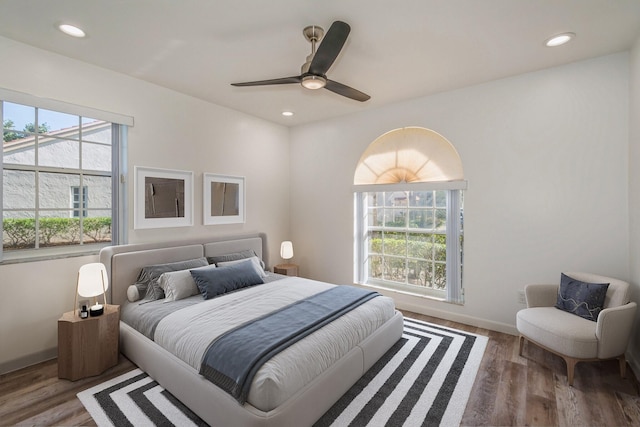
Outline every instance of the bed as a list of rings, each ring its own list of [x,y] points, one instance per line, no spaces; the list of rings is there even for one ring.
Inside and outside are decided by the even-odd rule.
[[[130,315],[122,316],[120,324],[120,351],[205,421],[212,426],[274,427],[311,425],[341,397],[402,335],[403,316],[392,307],[375,308],[387,304],[381,296],[369,300],[273,357],[257,372],[250,392],[243,403],[202,376],[189,358],[177,353],[169,346],[162,347],[146,336],[150,333],[136,329],[125,321]],[[268,255],[265,250],[265,236],[260,234],[229,238],[138,244],[107,247],[100,252],[100,260],[108,269],[111,303],[120,305],[123,315],[133,310],[127,299],[127,292],[145,266],[191,260],[204,257],[208,259],[232,253],[251,251],[268,265]],[[335,286],[306,279],[280,276],[268,273],[265,284],[251,287],[210,299],[201,304],[190,305],[189,298],[177,302],[189,306],[188,310],[204,310],[205,303],[213,305],[215,313],[222,312],[235,304],[246,304],[236,307],[236,313],[245,313],[250,300],[266,301],[266,295],[286,285],[305,295],[312,295]],[[305,351],[315,355],[314,340],[332,337],[345,327],[352,332],[371,328],[360,337],[346,336],[328,339],[349,344],[340,344],[342,350],[318,372],[306,374],[309,378],[300,384],[296,360],[302,359],[296,351]],[[296,372],[296,377],[283,379],[282,389],[273,390],[269,370]],[[172,305],[157,300],[143,308],[150,313],[155,311],[154,306],[163,308]],[[166,317],[173,320],[158,323],[176,328],[173,319],[179,315],[173,314]],[[383,318],[373,319],[375,310],[386,313]],[[200,314],[194,314],[191,319],[199,318]],[[319,362],[306,365],[319,366]],[[261,302],[251,307],[265,305]],[[164,336],[159,331],[155,336]]]

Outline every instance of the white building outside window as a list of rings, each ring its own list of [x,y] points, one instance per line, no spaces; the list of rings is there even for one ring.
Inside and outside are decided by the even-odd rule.
[[[0,89],[0,115],[3,125],[2,190],[2,231],[3,241],[0,260],[39,258],[97,251],[101,246],[122,242],[123,230],[119,229],[122,215],[120,183],[120,166],[126,132],[126,125],[82,114],[93,110],[42,99],[43,103],[52,105],[40,106],[40,99]]]

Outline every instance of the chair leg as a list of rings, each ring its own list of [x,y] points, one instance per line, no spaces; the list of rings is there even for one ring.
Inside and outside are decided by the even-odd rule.
[[[620,369],[621,378],[626,378],[626,359],[624,354],[617,359],[619,359],[619,363]]]
[[[568,357],[563,357],[565,360],[567,368],[567,372],[568,384],[569,386],[573,386],[574,372],[575,366],[578,362],[579,360],[574,358]]]
[[[533,341],[529,340],[522,335],[519,335],[519,355],[522,356],[523,350],[523,345],[525,340],[532,342],[538,346],[560,357],[565,360],[567,371],[567,377],[568,385],[573,387],[574,377],[574,373],[576,364],[581,361],[600,360],[598,359],[580,359],[567,356],[552,350]],[[626,361],[624,361],[624,354],[620,358],[620,366],[621,374],[624,378],[624,374],[626,367]]]

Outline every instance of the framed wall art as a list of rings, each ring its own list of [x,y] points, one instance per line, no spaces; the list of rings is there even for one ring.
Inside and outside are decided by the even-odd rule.
[[[243,223],[245,222],[245,178],[241,177],[204,173],[203,180],[203,220],[205,225]]]
[[[193,172],[135,166],[134,185],[134,229],[177,227],[193,226],[193,194],[194,176]]]

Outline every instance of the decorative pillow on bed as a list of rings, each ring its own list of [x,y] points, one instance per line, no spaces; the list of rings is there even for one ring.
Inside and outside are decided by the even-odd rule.
[[[137,284],[131,285],[127,288],[127,298],[130,302],[134,302],[140,300],[141,296],[140,288],[143,288],[145,293],[147,286],[145,285],[139,284],[135,283]]]
[[[560,309],[592,321],[597,321],[598,314],[602,311],[609,283],[589,283],[580,281],[561,273],[561,283],[558,294],[556,307]]]
[[[158,283],[165,295],[164,302],[168,302],[180,300],[191,296],[201,294],[189,270],[178,270],[180,271],[164,272],[159,278]],[[217,267],[214,265],[208,265],[205,267],[200,267],[200,269],[212,269]]]
[[[222,255],[206,257],[210,264],[217,264],[223,262],[239,260],[254,257],[258,257],[254,250],[250,249],[246,250]],[[265,269],[265,265],[263,261],[259,258],[260,263],[263,270]]]
[[[261,277],[266,277],[267,275],[261,265],[260,259],[256,256],[251,256],[253,257],[231,261],[219,262],[216,265],[219,267],[221,267],[229,265],[233,265],[241,263],[250,263]]]
[[[212,269],[191,269],[191,274],[204,299],[210,299],[229,292],[246,287],[264,283],[261,276],[256,271],[252,263],[248,262],[224,266]]]
[[[144,291],[144,300],[155,300],[164,298],[164,291],[159,287],[158,280],[163,273],[172,271],[185,270],[209,265],[205,257],[194,259],[170,263],[160,264],[143,267],[136,281],[136,285],[138,288],[141,296],[143,293],[142,289],[146,284],[146,288]]]

